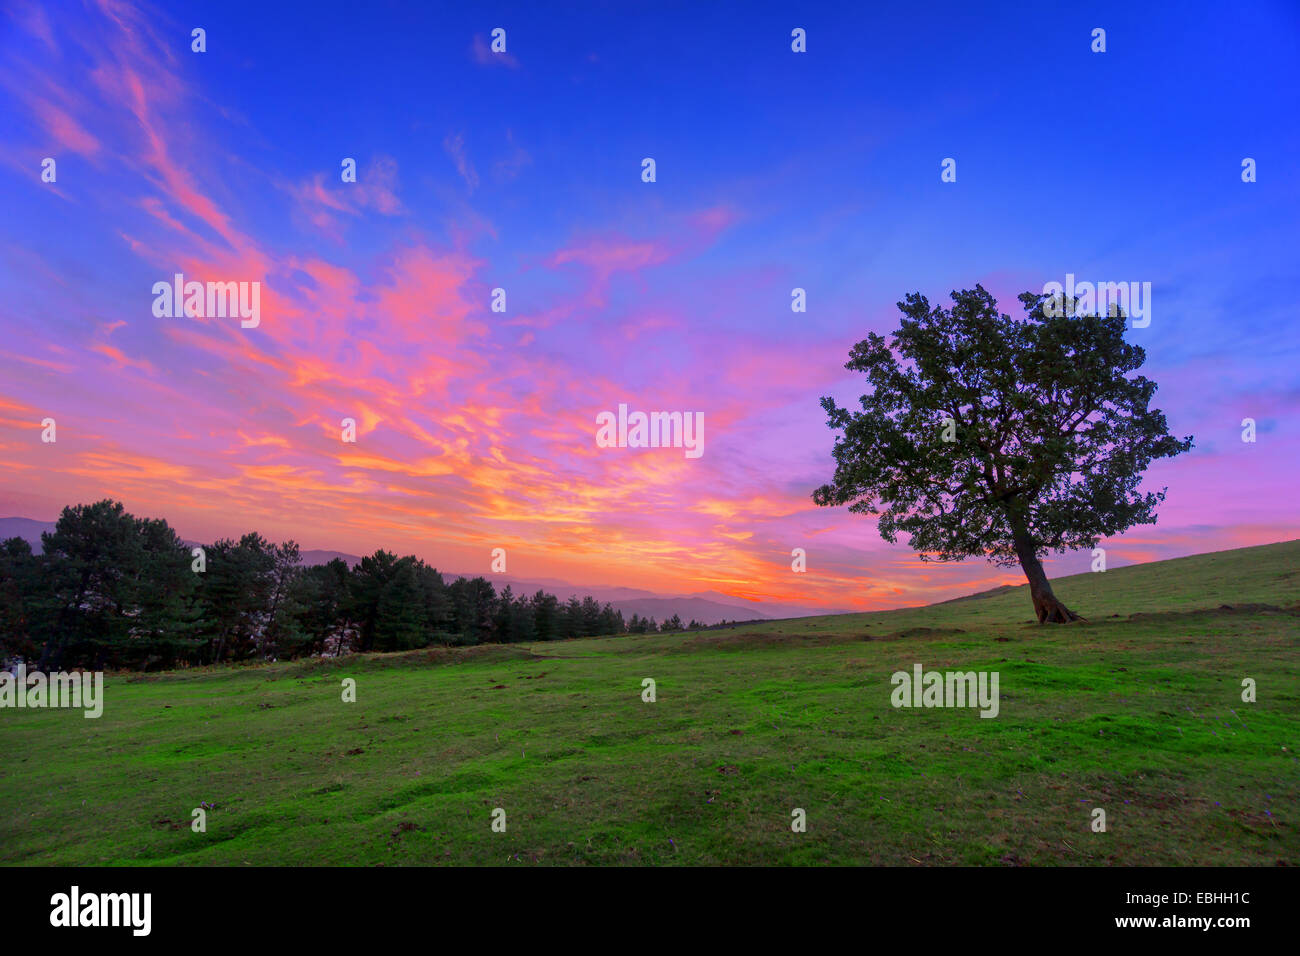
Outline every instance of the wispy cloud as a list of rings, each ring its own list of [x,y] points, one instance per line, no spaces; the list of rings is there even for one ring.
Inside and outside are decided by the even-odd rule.
[[[443,148],[452,160],[459,174],[472,192],[479,187],[479,175],[467,156],[463,134],[457,133],[447,135],[443,142]]]
[[[638,182],[635,162],[665,130],[639,116],[610,129],[591,122],[590,97],[535,104],[503,118],[467,87],[467,105],[411,132],[418,142],[380,141],[362,155],[357,183],[340,181],[338,138],[363,143],[362,127],[413,130],[409,102],[357,79],[361,119],[321,108],[320,138],[301,133],[315,73],[276,101],[214,82],[212,59],[189,53],[186,30],[158,11],[117,0],[100,0],[82,16],[48,16],[32,5],[7,8],[19,44],[1,37],[0,80],[13,102],[9,162],[24,186],[0,226],[0,511],[49,518],[58,505],[114,494],[139,513],[168,516],[187,537],[207,538],[249,530],[355,552],[389,546],[458,570],[483,566],[491,547],[509,547],[516,572],[681,592],[714,588],[736,595],[842,608],[912,603],[1017,579],[980,563],[923,567],[907,550],[880,542],[871,520],[813,506],[808,494],[833,468],[820,395],[851,401],[863,386],[842,370],[850,346],[868,331],[889,331],[897,298],[918,285],[983,279],[997,230],[955,229],[940,262],[930,235],[911,247],[907,220],[858,193],[861,170],[754,157],[755,176],[739,175],[730,145],[711,170],[704,149],[728,118],[701,105],[701,125],[682,127],[699,153],[672,161],[691,174],[651,185]],[[1216,318],[1191,310],[1144,338],[1176,430],[1215,440],[1152,478],[1171,487],[1158,527],[1131,536],[1131,554],[1145,558],[1295,535],[1300,515],[1289,494],[1300,406],[1283,324],[1273,351],[1186,359],[1173,346]],[[253,331],[222,319],[154,318],[148,290],[177,271],[189,278],[262,282],[263,323]],[[708,451],[695,461],[672,449],[597,448],[595,415],[626,401],[636,408],[704,412]],[[74,159],[58,182],[77,203],[61,203],[39,184],[37,164],[49,146]],[[1041,267],[998,248],[1017,268],[998,273],[1003,308]],[[470,57],[487,66],[519,67],[476,36]],[[1265,424],[1259,446],[1243,445],[1232,430],[1248,414]],[[792,285],[811,288],[809,313],[790,312]],[[808,549],[809,574],[791,573],[790,549]],[[39,441],[43,417],[59,420],[59,443]],[[341,419],[357,420],[358,443],[341,441]],[[507,311],[491,312],[491,291],[508,291]],[[490,81],[456,56],[454,68]],[[533,94],[560,96],[540,81]]]

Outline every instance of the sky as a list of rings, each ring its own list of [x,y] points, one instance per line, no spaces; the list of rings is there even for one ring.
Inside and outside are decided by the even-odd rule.
[[[1103,542],[1111,566],[1300,537],[1300,327],[1294,297],[1300,273],[1300,3],[1048,4],[671,4],[132,3],[12,1],[0,7],[0,515],[53,520],[63,506],[111,497],[197,541],[257,531],[310,548],[415,553],[441,570],[488,573],[493,548],[505,548],[509,574],[852,610],[917,605],[1023,579],[981,560],[939,565],[880,539],[871,518],[813,505],[810,494],[834,472],[821,395],[854,405],[863,387],[843,366],[854,341],[897,327],[897,302],[914,290],[936,302],[981,282],[1015,316],[1017,294],[1057,280],[1151,282],[1151,325],[1130,330],[1175,436],[1194,435],[1194,451],[1151,467],[1143,487],[1169,489],[1157,522]],[[597,447],[595,417],[619,407],[703,414],[705,452]],[[260,320],[154,315],[154,285],[179,273],[187,280],[260,283]],[[1049,574],[1087,570],[1087,553],[1052,560]],[[791,312],[793,288],[806,289],[807,312]],[[807,551],[807,572],[792,571],[791,549]],[[1241,441],[1244,417],[1257,420],[1257,441]],[[807,52],[791,51],[792,29],[805,29]],[[1242,159],[1255,159],[1258,180],[1242,182]],[[342,441],[342,419],[356,420],[356,442]],[[1094,28],[1105,29],[1106,52],[1092,52]],[[56,420],[56,442],[42,441],[44,419]],[[505,30],[505,53],[490,49],[495,28]]]

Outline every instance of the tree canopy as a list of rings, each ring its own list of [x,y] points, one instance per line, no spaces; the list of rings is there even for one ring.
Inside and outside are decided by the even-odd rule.
[[[530,641],[624,633],[627,628],[621,612],[590,597],[561,602],[554,594],[516,595],[508,585],[500,591],[485,577],[447,579],[420,559],[379,550],[351,567],[338,557],[325,565],[303,566],[296,542],[275,544],[256,532],[204,546],[201,571],[190,549],[163,520],[136,518],[115,500],[64,508],[53,531],[44,533],[39,553],[20,537],[0,542],[0,664],[14,657],[47,671],[70,667],[144,669],[363,651],[399,651],[439,644]]]
[[[1026,315],[1020,320],[998,312],[996,301],[981,285],[952,294],[952,308],[934,306],[915,292],[897,305],[903,316],[890,341],[873,332],[852,347],[846,369],[864,374],[870,390],[860,398],[861,410],[850,411],[823,397],[829,427],[836,431],[834,479],[813,492],[815,503],[878,516],[879,534],[892,544],[903,533],[924,560],[948,561],[982,555],[1001,565],[1021,564],[1028,582],[1039,622],[1067,622],[1079,617],[1055,598],[1040,562],[1045,553],[1095,547],[1099,540],[1139,524],[1151,524],[1166,492],[1138,490],[1149,463],[1190,450],[1193,438],[1172,438],[1163,412],[1149,407],[1157,384],[1136,372],[1145,362],[1145,350],[1124,340],[1126,317],[1118,308],[1108,315],[1078,313],[1075,302],[1028,292],[1019,297]]]

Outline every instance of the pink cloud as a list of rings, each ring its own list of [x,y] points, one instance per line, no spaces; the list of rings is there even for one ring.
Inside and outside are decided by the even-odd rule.
[[[546,260],[546,265],[555,268],[571,265],[583,266],[593,274],[593,286],[588,297],[591,304],[602,304],[604,288],[611,276],[619,272],[635,273],[668,261],[673,254],[666,244],[652,240],[634,240],[617,236],[590,239],[580,244],[557,251]]]
[[[390,157],[380,155],[358,170],[356,182],[342,182],[341,174],[320,172],[302,182],[281,184],[281,188],[295,200],[298,211],[314,229],[340,242],[343,231],[340,218],[335,213],[356,217],[369,209],[386,216],[400,216],[407,212],[397,194],[398,169],[396,161]]]
[[[701,229],[710,239],[729,228],[742,219],[739,211],[733,206],[726,204],[722,204],[702,210],[691,215],[688,220],[695,226]]]
[[[91,158],[101,150],[99,140],[88,132],[65,111],[47,100],[39,99],[32,105],[34,111],[57,146]]]

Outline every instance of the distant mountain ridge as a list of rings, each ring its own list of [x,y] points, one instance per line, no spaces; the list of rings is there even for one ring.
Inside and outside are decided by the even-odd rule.
[[[694,620],[707,626],[729,621],[754,621],[842,613],[847,611],[762,602],[752,602],[713,590],[673,596],[625,586],[579,585],[557,579],[543,578],[518,578],[507,574],[442,572],[443,579],[449,582],[458,578],[483,577],[493,582],[498,591],[509,585],[516,594],[530,595],[541,589],[554,594],[563,602],[573,595],[582,598],[589,595],[601,603],[609,603],[628,619],[634,614],[661,622],[676,614],[684,624]],[[41,533],[54,531],[55,521],[44,522],[22,517],[0,518],[0,541],[16,536],[27,540],[36,552],[42,550]],[[361,556],[325,549],[301,550],[301,564],[307,566],[325,564],[337,557],[353,567],[361,560]],[[202,543],[186,540],[185,544],[192,547]]]
[[[41,536],[42,532],[53,531],[55,526],[55,522],[43,522],[21,517],[0,518],[0,542],[16,536],[22,538],[32,545],[34,551],[42,550]]]

